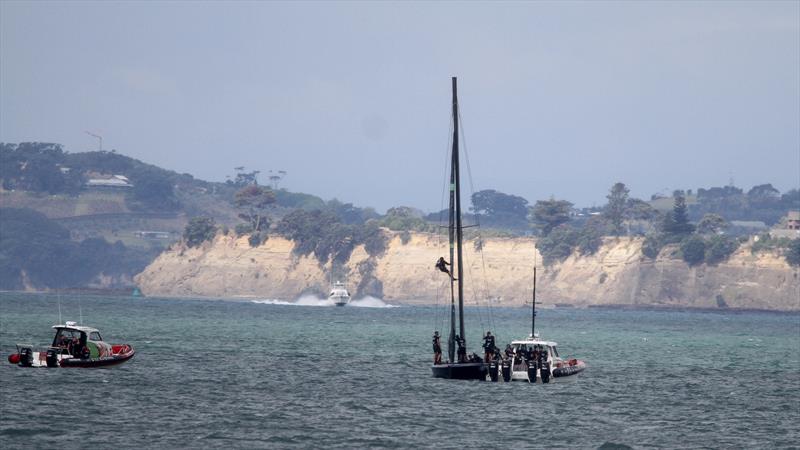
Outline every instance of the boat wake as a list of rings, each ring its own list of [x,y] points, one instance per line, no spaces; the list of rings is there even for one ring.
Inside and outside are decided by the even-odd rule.
[[[400,307],[397,305],[393,305],[385,303],[384,301],[378,298],[369,296],[363,298],[350,301],[348,305],[352,307],[375,308],[395,308]]]
[[[304,295],[293,301],[289,301],[273,299],[255,300],[251,300],[252,303],[260,304],[273,305],[298,306],[333,307],[335,304],[333,300],[319,298],[312,295]],[[350,301],[347,306],[350,307],[373,308],[395,308],[400,306],[388,304],[375,297],[368,296],[363,298]]]
[[[252,303],[271,305],[300,306],[315,306],[322,307],[335,306],[333,301],[328,299],[321,299],[312,295],[304,295],[293,301],[289,301],[273,299],[255,300],[251,300]]]

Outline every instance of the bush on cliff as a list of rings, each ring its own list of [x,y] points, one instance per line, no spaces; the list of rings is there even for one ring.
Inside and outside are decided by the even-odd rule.
[[[708,264],[716,264],[726,260],[737,250],[739,243],[737,240],[731,237],[723,235],[713,235],[706,243],[706,247],[705,262]]]
[[[660,233],[652,233],[647,235],[643,243],[642,247],[642,251],[643,255],[649,258],[654,259],[657,257],[664,245],[663,240]]]
[[[340,263],[346,262],[357,245],[364,244],[367,252],[370,256],[378,256],[384,252],[388,243],[388,239],[374,221],[370,221],[363,225],[351,225],[342,223],[332,212],[318,210],[308,211],[297,209],[286,215],[277,225],[276,229],[279,234],[295,243],[293,251],[296,255],[303,256],[314,254],[321,266],[331,259]]]
[[[785,255],[786,261],[792,266],[800,266],[800,238],[796,239],[793,239],[790,243],[787,251]]]
[[[200,245],[204,242],[212,240],[216,233],[217,229],[214,221],[212,218],[204,217],[194,217],[189,221],[184,230],[183,237],[189,247],[196,247]]]
[[[695,235],[693,235],[682,241],[680,248],[683,260],[691,266],[693,266],[703,262],[705,258],[706,244],[702,237]]]

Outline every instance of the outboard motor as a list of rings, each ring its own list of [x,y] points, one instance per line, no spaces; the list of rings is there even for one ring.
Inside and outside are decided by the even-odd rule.
[[[530,383],[535,383],[537,378],[537,364],[535,360],[531,359],[528,362],[528,370],[527,368],[528,378]]]
[[[496,382],[498,381],[499,373],[499,365],[497,359],[493,359],[489,364],[489,372],[490,378],[492,382]]]
[[[508,383],[511,379],[511,360],[509,359],[504,359],[502,363],[502,372],[503,380]]]
[[[47,367],[52,368],[58,367],[58,359],[57,355],[59,350],[54,348],[50,348],[47,350],[46,357],[46,361]]]
[[[24,367],[28,367],[32,366],[33,362],[33,351],[29,348],[24,348],[19,352],[20,356],[19,365]]]
[[[542,381],[542,383],[549,383],[551,374],[550,367],[550,363],[545,359],[544,358],[540,364],[540,374]]]

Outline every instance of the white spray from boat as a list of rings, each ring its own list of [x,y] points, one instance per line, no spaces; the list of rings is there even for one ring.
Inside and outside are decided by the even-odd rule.
[[[325,307],[331,307],[335,306],[334,300],[320,298],[313,295],[304,295],[292,302],[275,299],[252,300],[252,303],[271,305],[300,306]],[[369,296],[358,299],[352,300],[348,303],[347,307],[374,308],[395,308],[400,306],[387,304],[382,300],[378,298]]]

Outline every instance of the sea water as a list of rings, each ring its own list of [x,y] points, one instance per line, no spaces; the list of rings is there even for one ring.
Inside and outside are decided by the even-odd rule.
[[[43,295],[0,293],[0,441],[3,448],[96,447],[290,448],[431,447],[464,448],[491,447],[596,448],[608,443],[635,447],[788,447],[800,444],[800,315],[756,312],[668,311],[558,308],[539,311],[536,329],[542,336],[558,342],[561,355],[585,360],[589,367],[575,382],[544,385],[443,380],[431,378],[431,335],[435,328],[446,335],[449,312],[440,308],[390,305],[373,298],[357,307],[331,307],[326,301],[196,300]],[[62,320],[79,320],[100,330],[106,342],[132,344],[137,352],[133,360],[111,369],[30,369],[9,364],[5,359],[18,343],[49,345],[61,303]],[[479,354],[481,333],[490,327],[501,347],[510,340],[527,336],[531,328],[528,308],[467,308],[467,346]]]

